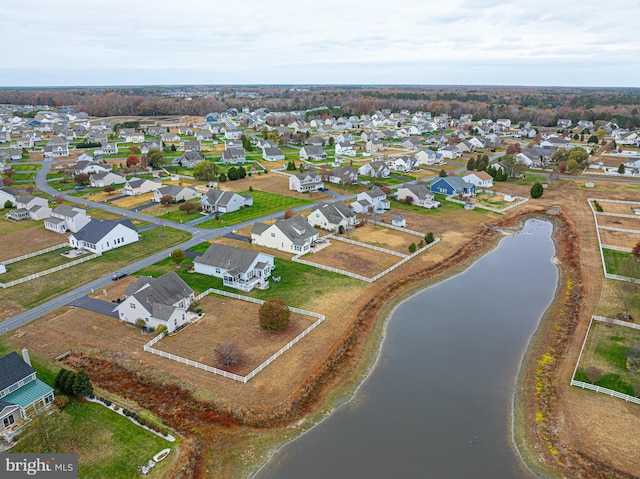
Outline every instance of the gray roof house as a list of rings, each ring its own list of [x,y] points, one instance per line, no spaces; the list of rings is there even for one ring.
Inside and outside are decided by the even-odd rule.
[[[194,259],[194,272],[224,279],[222,285],[249,292],[255,287],[262,289],[268,288],[268,278],[275,267],[273,256],[265,253],[247,250],[219,244],[212,244],[203,255]]]
[[[198,150],[190,150],[185,152],[182,156],[174,158],[172,161],[172,164],[179,164],[184,167],[195,167],[199,163],[205,160],[204,155]]]
[[[319,234],[302,216],[294,216],[288,219],[281,219],[270,225],[262,223],[256,223],[251,231],[251,240],[253,244],[296,254],[303,254],[309,252],[314,241],[318,240]]]
[[[103,252],[135,242],[139,241],[139,236],[137,230],[129,219],[119,221],[97,220],[92,220],[84,226],[76,233],[72,234],[69,238],[69,244],[73,248],[85,249],[94,253],[102,254]]]
[[[307,220],[312,226],[335,232],[340,232],[346,229],[355,225],[357,221],[356,213],[342,201],[336,201],[332,203],[321,203],[310,212]]]
[[[142,276],[136,282],[129,285],[124,293],[125,299],[116,308],[119,319],[134,324],[139,320],[144,321],[147,329],[155,329],[161,326],[165,326],[169,332],[173,332],[195,316],[187,311],[194,298],[194,291],[174,272],[172,271],[158,278]]]
[[[203,212],[208,213],[230,213],[245,207],[253,206],[253,198],[248,194],[240,194],[214,189],[209,189],[206,194],[202,196],[200,202]]]
[[[199,198],[203,195],[197,191],[194,187],[189,187],[174,185],[166,185],[154,191],[154,196],[153,201],[159,203],[160,203],[163,196],[171,196],[174,203],[191,200],[192,199]]]
[[[387,194],[378,187],[376,186],[370,190],[357,194],[357,201],[351,204],[352,209],[357,213],[366,213],[372,211],[378,213],[380,213],[390,209],[390,202],[387,198]]]

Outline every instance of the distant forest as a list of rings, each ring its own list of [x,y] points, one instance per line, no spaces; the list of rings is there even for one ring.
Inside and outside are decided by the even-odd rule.
[[[434,115],[445,114],[458,117],[462,114],[472,114],[475,120],[483,118],[508,118],[514,121],[529,121],[534,125],[554,126],[559,117],[573,120],[612,121],[624,128],[640,128],[640,89],[628,88],[508,87],[412,86],[159,86],[155,87],[129,87],[0,89],[0,104],[21,105],[73,106],[75,110],[99,117],[119,116],[204,115],[210,112],[220,112],[232,108],[241,109],[247,106],[251,111],[262,107],[274,111],[303,111],[315,108],[327,107],[319,111],[345,115],[373,114],[376,110],[388,109],[392,111],[428,111]]]

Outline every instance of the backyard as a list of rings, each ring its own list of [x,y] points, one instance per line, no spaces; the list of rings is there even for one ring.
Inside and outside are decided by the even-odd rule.
[[[6,247],[0,248],[0,261],[4,261],[8,259],[17,257],[56,245],[67,242],[67,235],[61,234],[45,229],[41,221],[26,220],[17,222],[0,218],[0,236],[2,236],[2,243]],[[10,210],[0,210],[0,216],[1,216]]]
[[[6,265],[6,272],[0,276],[0,281],[6,283],[52,268],[66,264],[74,260],[82,257],[70,259],[61,254],[71,250],[71,247],[65,247]]]
[[[388,249],[405,254],[409,254],[408,248],[411,243],[418,243],[424,236],[421,237],[408,233],[378,225],[368,223],[363,226],[355,229],[349,233],[346,237],[353,240]]]

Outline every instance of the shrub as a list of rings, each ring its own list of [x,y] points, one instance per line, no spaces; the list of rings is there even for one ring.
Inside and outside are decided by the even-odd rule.
[[[167,331],[167,327],[164,325],[160,325],[156,328],[155,332],[159,334],[164,333]]]
[[[13,205],[11,201],[9,200],[7,200],[4,205],[5,210],[6,209],[9,209],[13,207]]]
[[[69,403],[70,402],[69,397],[68,397],[64,395],[58,395],[60,396],[56,396],[53,402],[54,406],[58,409],[61,410],[65,408]]]
[[[282,331],[288,324],[291,312],[282,299],[271,299],[262,304],[259,311],[259,317],[261,328],[274,331]]]
[[[424,241],[425,239],[426,244],[432,244],[435,239],[433,232],[428,232],[425,236]]]
[[[416,251],[417,247],[415,243],[413,242],[409,245],[408,249],[410,253],[414,253]]]
[[[544,191],[542,186],[539,182],[535,182],[532,186],[530,190],[530,194],[533,199],[538,198],[542,196]]]
[[[603,208],[602,207],[599,203],[598,201],[594,201],[594,206],[597,212],[603,212]]]

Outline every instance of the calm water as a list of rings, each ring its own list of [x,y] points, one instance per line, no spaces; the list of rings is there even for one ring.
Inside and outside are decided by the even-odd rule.
[[[390,319],[377,366],[353,399],[308,433],[282,448],[256,477],[260,479],[339,478],[440,478],[489,479],[530,477],[520,466],[521,462],[511,447],[510,408],[519,363],[528,341],[554,294],[558,272],[550,261],[554,253],[550,223],[529,219],[522,234],[504,238],[496,249],[477,262],[464,273],[420,292],[401,304]]]

